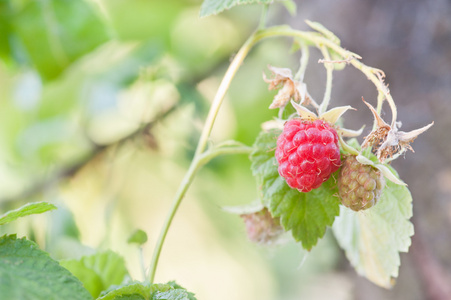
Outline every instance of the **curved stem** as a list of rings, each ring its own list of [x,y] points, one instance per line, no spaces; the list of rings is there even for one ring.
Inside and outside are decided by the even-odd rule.
[[[153,254],[148,276],[150,284],[153,284],[154,279],[157,265],[159,259],[163,244],[175,214],[189,186],[194,178],[195,174],[200,167],[198,159],[193,159],[189,169],[182,181],[177,192],[163,226],[156,244]]]
[[[252,147],[242,146],[234,147],[216,148],[205,152],[198,156],[193,160],[189,169],[181,183],[177,192],[175,198],[165,221],[154,251],[149,272],[149,283],[153,283],[160,254],[161,254],[162,247],[170,226],[177,210],[184,196],[195,176],[198,170],[212,159],[218,156],[228,154],[246,154],[252,151]]]
[[[148,281],[152,284],[154,280],[156,269],[163,245],[170,226],[177,210],[198,169],[212,158],[220,154],[233,153],[242,153],[246,151],[232,151],[233,148],[220,150],[216,150],[214,155],[208,152],[203,153],[207,145],[208,139],[220,107],[232,80],[241,64],[254,44],[262,38],[253,33],[250,37],[244,44],[235,56],[225,74],[211,105],[197,148],[190,166],[178,189],[168,214],[165,220],[154,250],[149,270]]]
[[[286,36],[297,37],[315,44],[318,45],[323,45],[329,48],[347,60],[357,69],[364,73],[367,77],[376,87],[380,91],[384,94],[386,99],[390,106],[392,113],[392,127],[397,120],[397,111],[395,103],[387,87],[383,82],[380,77],[375,74],[380,74],[380,71],[374,68],[368,66],[357,60],[360,56],[350,51],[344,49],[334,42],[322,36],[315,32],[309,32],[294,30],[287,26],[277,26],[275,27],[269,28],[259,32],[260,39],[271,37]]]
[[[257,34],[253,34],[245,43],[241,48],[234,58],[223,78],[215,96],[211,107],[204,126],[201,135],[195,154],[196,157],[205,150],[208,140],[210,134],[215,120],[225,95],[229,87],[231,82],[242,62],[254,44],[261,39]]]

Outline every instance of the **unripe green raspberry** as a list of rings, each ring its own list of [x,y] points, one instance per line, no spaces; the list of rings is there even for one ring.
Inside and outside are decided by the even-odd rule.
[[[263,209],[255,213],[243,214],[241,216],[245,223],[248,236],[251,241],[256,242],[262,244],[270,244],[276,242],[283,232],[283,228],[280,224],[279,218],[273,218],[271,214],[266,207]]]
[[[385,183],[384,177],[379,170],[369,165],[365,165],[360,163],[356,160],[356,156],[351,155],[346,157],[342,166],[338,182],[339,194],[343,205],[355,211],[365,210],[375,205],[381,196]]]

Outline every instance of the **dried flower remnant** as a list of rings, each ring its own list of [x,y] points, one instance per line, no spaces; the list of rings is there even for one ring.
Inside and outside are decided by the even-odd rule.
[[[283,232],[283,228],[280,224],[279,218],[273,218],[271,214],[266,207],[261,210],[253,213],[246,214],[242,214],[241,217],[243,218],[246,228],[247,234],[250,240],[257,243],[264,244],[270,244],[276,242]]]
[[[272,78],[268,79],[264,73],[263,78],[266,83],[269,83],[269,90],[273,90],[280,89],[274,98],[273,101],[269,107],[271,109],[280,108],[284,108],[292,98],[296,102],[306,105],[311,103],[317,106],[310,96],[307,91],[306,84],[300,81],[293,79],[292,73],[290,69],[286,68],[279,68],[268,65],[268,69],[272,72]]]
[[[416,137],[430,128],[435,123],[433,122],[419,129],[408,132],[398,131],[398,127],[402,126],[400,122],[395,122],[390,126],[381,118],[373,106],[368,103],[362,98],[363,102],[369,107],[376,121],[377,126],[365,139],[362,145],[362,148],[370,147],[374,147],[376,151],[376,156],[382,164],[387,158],[391,158],[395,155],[400,155],[409,150],[414,151],[410,144],[410,143],[414,141]]]

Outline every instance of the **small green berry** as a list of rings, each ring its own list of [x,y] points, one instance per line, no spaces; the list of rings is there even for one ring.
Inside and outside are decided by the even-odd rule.
[[[385,185],[385,179],[379,170],[371,166],[362,164],[357,161],[355,156],[350,155],[345,158],[341,169],[338,184],[340,198],[343,205],[355,211],[365,210],[375,205],[379,199],[382,193],[382,191]]]

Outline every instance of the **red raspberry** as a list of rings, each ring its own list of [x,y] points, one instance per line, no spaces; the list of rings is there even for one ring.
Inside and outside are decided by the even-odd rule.
[[[293,119],[286,122],[284,129],[278,138],[275,156],[279,165],[278,169],[279,173],[286,181],[291,188],[295,188],[302,192],[308,192],[319,187],[339,168],[341,163],[338,142],[338,136],[336,130],[330,126],[327,122],[321,120],[309,121],[304,121],[300,119]]]

